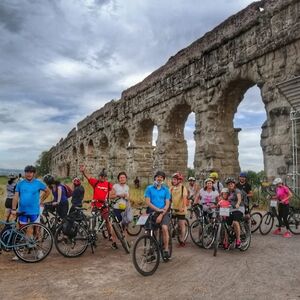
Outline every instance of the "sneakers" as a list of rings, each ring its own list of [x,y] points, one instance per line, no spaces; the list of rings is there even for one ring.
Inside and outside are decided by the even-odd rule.
[[[37,258],[40,259],[41,259],[45,256],[44,255],[42,250],[38,250],[37,254]]]
[[[224,242],[223,244],[223,248],[226,250],[230,249],[229,248],[229,243],[228,242]]]
[[[163,257],[166,261],[167,260],[171,257],[169,257],[169,252],[167,251],[163,251]]]
[[[236,248],[240,248],[241,246],[241,240],[236,240]]]
[[[281,228],[277,228],[274,232],[273,230],[273,234],[278,235],[282,234],[281,233]]]
[[[115,250],[119,248],[118,247],[116,243],[117,242],[113,242],[111,246],[111,249]]]
[[[12,256],[12,261],[18,261],[20,259],[16,256],[14,256],[13,258]]]
[[[284,233],[283,237],[286,238],[291,238],[292,236],[292,234],[288,231]]]

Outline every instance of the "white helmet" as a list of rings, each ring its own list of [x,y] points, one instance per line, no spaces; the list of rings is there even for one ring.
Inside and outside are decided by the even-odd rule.
[[[282,180],[281,178],[275,178],[273,182],[273,185],[276,185],[284,182]]]

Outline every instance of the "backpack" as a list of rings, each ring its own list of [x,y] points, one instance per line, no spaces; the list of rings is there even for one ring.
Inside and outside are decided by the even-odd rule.
[[[72,197],[73,193],[73,191],[71,187],[66,184],[62,184],[62,186],[64,186],[66,193],[67,198],[68,198]]]
[[[63,234],[69,237],[69,238],[73,238],[77,235],[78,227],[73,218],[69,216],[67,216],[67,217],[64,221],[62,226],[62,230]]]

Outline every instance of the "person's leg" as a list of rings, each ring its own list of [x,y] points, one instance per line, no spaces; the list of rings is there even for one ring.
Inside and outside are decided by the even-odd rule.
[[[178,221],[179,228],[180,232],[178,233],[180,233],[179,237],[180,243],[184,243],[185,234],[187,229],[186,230],[186,226],[185,219],[183,218],[179,218]]]
[[[169,247],[169,233],[168,226],[166,225],[162,225],[162,231],[163,239],[164,251],[167,251],[168,253]]]

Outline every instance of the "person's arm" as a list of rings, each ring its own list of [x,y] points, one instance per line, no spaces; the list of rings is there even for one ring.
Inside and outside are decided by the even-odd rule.
[[[46,199],[47,199],[51,192],[49,188],[50,187],[46,187],[46,189],[41,191],[42,192],[40,197],[40,201],[42,205]]]
[[[12,210],[11,212],[14,216],[16,213],[16,208],[18,204],[19,200],[19,192],[15,192],[12,203]]]
[[[84,165],[80,165],[80,171],[84,176],[87,180],[89,180],[91,176],[87,173],[86,168]]]
[[[55,202],[53,202],[53,205],[59,204],[61,200],[62,194],[62,186],[58,186],[57,189],[57,198]]]
[[[242,199],[241,193],[237,193],[237,198],[238,200],[235,206],[237,209],[239,208],[241,203]]]

